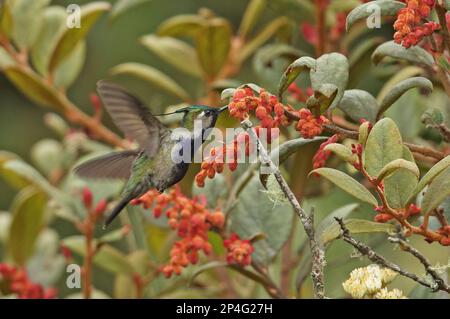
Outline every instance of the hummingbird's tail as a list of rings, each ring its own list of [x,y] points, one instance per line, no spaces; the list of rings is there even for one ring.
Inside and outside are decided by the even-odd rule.
[[[109,225],[119,214],[132,199],[131,197],[127,196],[123,198],[122,198],[112,211],[110,215],[107,218],[104,224],[103,229],[106,229]]]

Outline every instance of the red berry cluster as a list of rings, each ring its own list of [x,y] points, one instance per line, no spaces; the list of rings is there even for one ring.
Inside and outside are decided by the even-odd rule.
[[[132,204],[137,205],[143,205],[144,209],[154,206],[153,211],[155,217],[160,217],[164,210],[169,220],[168,223],[172,229],[177,231],[177,234],[181,239],[176,242],[172,248],[170,254],[170,262],[161,269],[163,273],[168,279],[173,273],[180,275],[183,268],[191,264],[196,264],[198,260],[200,251],[202,251],[207,255],[211,253],[212,247],[208,240],[208,231],[213,227],[221,229],[224,225],[224,214],[219,210],[212,212],[207,209],[205,200],[201,200],[198,198],[191,199],[182,194],[179,187],[175,187],[167,194],[160,194],[155,190],[151,190],[141,197],[133,201]]]
[[[321,134],[323,130],[323,124],[328,123],[328,119],[322,115],[314,116],[310,110],[305,107],[298,112],[300,119],[296,126],[296,130],[299,131],[303,138],[308,138],[306,139],[313,138]]]
[[[284,110],[287,106],[279,102],[277,97],[269,93],[265,90],[261,89],[258,96],[256,96],[254,91],[250,88],[246,87],[247,88],[237,89],[233,96],[229,105],[229,111],[231,116],[241,120],[245,119],[249,116],[249,112],[254,111],[256,116],[261,122],[260,126],[267,129],[279,127],[281,125],[288,125],[291,123],[284,114]]]
[[[251,255],[254,250],[254,248],[249,240],[241,240],[237,234],[232,233],[229,239],[224,240],[224,245],[227,250],[227,262],[230,264],[238,264],[242,266],[247,266],[251,264]]]
[[[428,17],[435,4],[435,0],[405,0],[407,7],[400,10],[396,21],[393,28],[397,31],[394,35],[395,42],[402,45],[407,48],[417,45],[423,38],[431,35],[435,31],[440,29],[440,25],[435,22],[426,22],[421,25],[421,20]]]
[[[332,151],[328,151],[324,150],[326,146],[330,144],[337,143],[339,139],[339,135],[335,134],[328,139],[323,143],[320,145],[319,149],[316,153],[313,158],[313,168],[315,169],[320,168],[325,166],[326,162],[326,161],[330,156]]]
[[[21,299],[52,299],[56,297],[56,290],[53,288],[43,288],[42,285],[34,283],[29,279],[25,269],[12,266],[2,263],[0,266],[0,282],[5,282],[8,290],[7,293],[15,294]]]
[[[378,212],[374,219],[377,222],[384,223],[389,221],[393,219],[393,216],[390,214],[384,213],[384,207],[382,206],[378,206],[374,208],[376,212]],[[414,204],[410,204],[410,206],[406,209],[400,211],[400,213],[404,219],[408,219],[409,217],[417,215],[421,213],[421,209]]]

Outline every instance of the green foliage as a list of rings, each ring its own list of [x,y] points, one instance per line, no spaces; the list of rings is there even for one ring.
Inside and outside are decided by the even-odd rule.
[[[289,298],[297,294],[313,295],[303,284],[313,261],[303,226],[291,206],[292,199],[273,174],[263,174],[257,170],[268,167],[268,163],[239,164],[234,173],[227,169],[206,180],[204,187],[198,187],[193,176],[199,165],[193,165],[179,184],[181,192],[211,213],[223,211],[225,218],[223,227],[208,225],[204,238],[194,240],[211,244],[198,256],[188,255],[190,267],[181,267],[181,275],[163,279],[164,268],[183,256],[173,248],[184,245],[175,242],[182,238],[192,245],[194,238],[184,237],[167,208],[155,218],[155,202],[149,207],[129,206],[117,222],[121,226],[104,232],[98,227],[119,197],[124,181],[87,180],[74,175],[72,168],[86,160],[112,151],[136,146],[111,131],[98,101],[92,96],[93,111],[86,106],[87,96],[106,72],[141,97],[151,112],[169,113],[192,104],[218,107],[233,102],[239,89],[251,88],[255,99],[245,99],[243,108],[256,101],[263,89],[285,107],[285,114],[276,114],[280,124],[280,144],[268,150],[301,206],[313,210],[321,222],[315,224],[315,239],[324,251],[324,259],[334,269],[325,268],[327,296],[342,297],[342,275],[360,261],[349,262],[349,250],[336,243],[343,233],[335,218],[341,218],[349,232],[401,264],[410,262],[388,246],[386,238],[399,233],[445,244],[448,237],[445,226],[450,217],[450,158],[448,148],[450,119],[448,50],[440,29],[430,38],[408,48],[389,40],[390,32],[369,29],[363,22],[373,14],[375,4],[383,17],[395,17],[406,4],[400,1],[380,0],[363,3],[358,0],[334,0],[319,8],[319,1],[287,0],[252,0],[223,11],[219,1],[210,1],[211,9],[199,8],[193,1],[185,1],[178,15],[161,18],[160,13],[173,4],[146,0],[90,1],[81,7],[81,28],[67,28],[67,9],[47,0],[4,0],[0,9],[0,70],[13,87],[35,105],[60,114],[46,114],[43,122],[52,130],[43,138],[33,131],[42,121],[38,112],[26,117],[17,101],[13,106],[17,114],[4,116],[5,140],[14,140],[12,151],[0,150],[0,177],[5,183],[5,201],[11,200],[10,192],[18,192],[0,215],[0,261],[24,267],[33,281],[47,287],[64,283],[66,258],[91,270],[91,298],[237,297],[254,298]],[[235,257],[228,246],[233,233],[238,235],[241,247],[254,247],[249,265],[229,262]],[[413,298],[445,297],[399,281],[399,286]],[[144,26],[147,34],[135,33],[141,21],[133,20],[142,13],[132,7],[151,13],[147,21],[163,21],[157,25]],[[427,247],[424,255],[445,264],[447,256],[435,245]],[[216,125],[221,129],[240,125],[232,116],[221,116]],[[84,298],[88,292],[70,292],[62,285],[60,298]],[[157,117],[170,128],[176,128],[180,117]],[[249,120],[257,127],[264,121],[249,109]],[[316,133],[314,138],[305,138],[303,124]],[[87,205],[85,187],[91,191],[92,203]],[[408,216],[415,210],[413,203],[422,209],[417,216]],[[63,257],[61,247],[76,255]],[[115,56],[112,51],[122,53],[126,45],[127,56]],[[0,278],[0,296],[4,293],[4,283]],[[437,21],[433,14],[426,20]]]

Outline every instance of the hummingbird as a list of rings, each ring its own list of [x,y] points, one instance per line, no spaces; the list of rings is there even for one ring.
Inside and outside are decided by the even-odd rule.
[[[219,116],[228,106],[217,108],[201,105],[192,105],[163,115],[178,113],[183,113],[182,125],[188,133],[178,135],[174,138],[173,131],[161,123],[140,100],[135,97],[122,87],[107,80],[103,80],[97,83],[97,90],[104,106],[115,124],[126,136],[135,140],[139,146],[138,149],[113,152],[88,161],[74,168],[74,173],[81,177],[90,178],[107,178],[127,180],[118,203],[107,218],[104,224],[104,229],[114,220],[130,201],[143,195],[151,188],[156,188],[160,193],[180,181],[185,176],[191,160],[173,160],[173,152],[178,149],[181,158],[185,145],[191,152],[191,159],[197,148],[202,145],[208,136],[209,129],[214,127]],[[201,133],[194,129],[195,120],[201,121]]]

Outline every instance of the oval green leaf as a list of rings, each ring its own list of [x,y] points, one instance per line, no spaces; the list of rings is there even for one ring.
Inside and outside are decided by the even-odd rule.
[[[354,9],[347,15],[346,24],[346,28],[347,30],[356,22],[362,19],[367,18],[375,13],[378,13],[383,16],[395,16],[399,10],[407,6],[403,3],[398,1],[386,0],[378,0],[376,1],[371,1],[367,3],[360,5]]]
[[[362,201],[370,204],[376,206],[378,205],[376,198],[361,184],[357,181],[348,175],[338,170],[324,167],[311,171],[310,175],[314,173],[319,175],[327,179],[334,184],[356,198]]]
[[[427,213],[437,208],[440,204],[444,202],[449,195],[450,197],[450,167],[445,168],[439,175],[434,178],[426,192],[422,201],[422,212]]]
[[[112,68],[110,73],[113,75],[130,75],[136,77],[149,83],[163,90],[184,101],[188,101],[191,99],[188,93],[177,83],[171,78],[165,74],[158,70],[150,66],[142,64],[136,63],[125,63],[116,66]]]
[[[388,118],[384,118],[376,123],[372,129],[367,140],[365,149],[364,151],[365,167],[368,173],[372,176],[377,176],[384,166],[396,159],[402,158],[403,154],[403,144],[401,135],[394,121]]]
[[[51,56],[49,67],[50,72],[53,72],[64,60],[68,58],[79,42],[83,40],[96,22],[106,11],[110,10],[111,6],[108,2],[93,2],[81,7],[81,13],[80,28],[66,28],[65,32],[62,35],[56,47]]]
[[[420,88],[430,92],[433,90],[433,85],[431,81],[423,77],[414,77],[402,81],[391,88],[391,89],[382,100],[378,113],[378,116],[380,116],[392,105],[401,97],[404,93],[413,88]]]
[[[12,205],[11,210],[13,216],[9,231],[9,235],[8,242],[6,246],[10,255],[16,264],[23,266],[33,253],[38,236],[44,225],[44,216],[47,198],[43,192],[32,186],[24,188],[16,197]]]
[[[286,70],[283,74],[280,80],[278,88],[278,96],[281,101],[282,95],[301,73],[315,68],[316,66],[316,60],[310,57],[301,57],[294,61]]]
[[[220,18],[214,18],[209,20],[207,25],[198,33],[196,40],[196,47],[199,60],[204,72],[210,77],[214,78],[220,71],[227,60],[231,44],[232,31],[229,23],[227,20]]]
[[[377,100],[368,92],[363,90],[354,89],[352,90],[346,90],[338,106],[338,108],[348,115],[351,119],[358,123],[359,123],[362,118],[372,123],[375,122],[379,107]]]
[[[188,44],[184,42],[171,37],[161,37],[153,35],[149,35],[141,38],[140,42],[148,49],[165,61],[184,73],[197,77],[202,77],[202,72],[195,49]]]
[[[377,64],[382,61],[386,57],[390,57],[395,59],[404,60],[408,61],[414,64],[420,64],[425,65],[429,67],[433,67],[434,63],[433,56],[425,50],[418,46],[414,46],[407,49],[401,45],[394,42],[395,41],[390,41],[382,44],[373,52],[372,57],[373,63]]]
[[[330,84],[334,85],[338,88],[338,92],[331,105],[330,108],[336,107],[339,103],[343,96],[348,83],[349,73],[349,66],[347,58],[343,55],[339,53],[331,53],[329,54],[325,54],[317,59],[315,68],[311,69],[310,74],[312,88],[316,91],[325,84]]]

